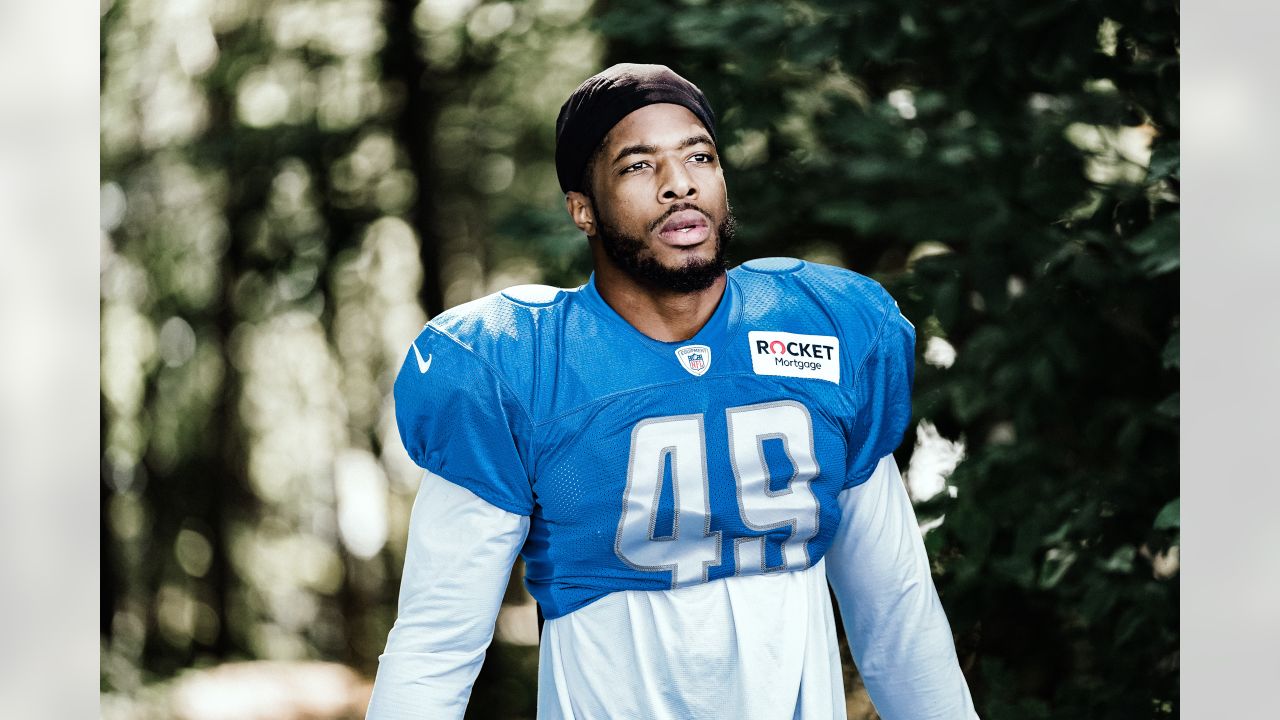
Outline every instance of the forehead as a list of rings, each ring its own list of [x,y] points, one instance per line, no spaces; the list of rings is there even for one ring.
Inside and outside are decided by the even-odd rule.
[[[619,149],[633,145],[674,146],[694,135],[710,135],[695,115],[684,106],[666,103],[660,103],[642,107],[628,114],[609,131],[601,147],[608,159]]]

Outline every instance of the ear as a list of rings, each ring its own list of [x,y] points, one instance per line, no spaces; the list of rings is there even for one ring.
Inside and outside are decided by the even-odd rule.
[[[576,226],[588,236],[595,236],[595,220],[592,204],[585,194],[578,191],[571,191],[566,194],[566,208]]]

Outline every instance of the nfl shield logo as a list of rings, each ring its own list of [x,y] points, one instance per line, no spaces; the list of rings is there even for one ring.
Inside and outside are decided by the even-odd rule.
[[[711,349],[705,345],[688,345],[677,349],[675,353],[682,367],[692,375],[700,376],[706,373],[711,363]]]

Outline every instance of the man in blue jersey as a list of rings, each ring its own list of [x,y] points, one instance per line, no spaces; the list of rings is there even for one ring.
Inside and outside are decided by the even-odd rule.
[[[829,585],[834,590],[855,660],[881,717],[891,720],[976,717],[911,506],[892,455],[909,421],[915,331],[880,285],[851,271],[784,258],[757,260],[726,272],[723,253],[733,229],[711,108],[698,88],[661,65],[616,65],[584,82],[563,106],[557,125],[557,170],[570,216],[589,241],[595,272],[580,289],[518,286],[434,317],[412,344],[395,385],[396,415],[405,448],[427,472],[413,510],[399,609],[375,682],[369,718],[461,717],[483,658],[512,563],[523,556],[526,584],[546,618],[540,639],[539,718],[844,718],[844,693]]]

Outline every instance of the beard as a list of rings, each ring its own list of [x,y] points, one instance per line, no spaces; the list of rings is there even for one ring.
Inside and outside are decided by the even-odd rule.
[[[725,247],[732,241],[736,228],[736,219],[727,205],[725,217],[715,228],[714,243],[714,254],[712,258],[689,258],[679,267],[670,267],[660,262],[641,237],[627,234],[614,226],[603,217],[591,199],[597,230],[595,238],[599,240],[607,256],[621,269],[640,284],[655,290],[683,293],[697,292],[709,288],[726,270]],[[681,210],[692,209],[702,211],[696,206],[686,202],[672,207],[650,226],[651,231],[672,214]]]

